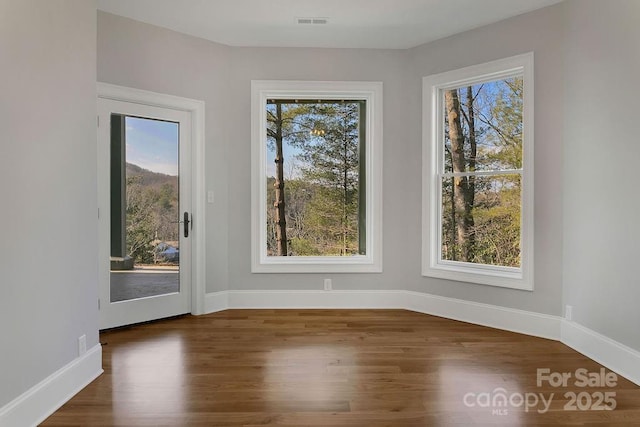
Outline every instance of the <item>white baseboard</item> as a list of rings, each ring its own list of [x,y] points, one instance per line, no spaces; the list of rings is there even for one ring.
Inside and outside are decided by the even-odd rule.
[[[449,298],[441,297],[419,292],[379,290],[308,291],[282,290],[259,291],[237,290],[207,294],[205,311],[210,313],[228,309],[259,309],[285,309],[289,308],[312,309],[321,309],[325,308],[336,309],[405,309],[428,314],[550,339],[560,340],[560,317]]]
[[[329,308],[338,309],[403,309],[494,328],[560,341],[640,386],[640,353],[624,345],[573,322],[568,322],[561,317],[533,312],[410,291],[311,291],[280,290],[260,291],[236,290],[207,294],[205,308],[207,313],[230,309],[288,309],[292,308],[307,309]]]
[[[350,290],[324,291],[320,290],[292,291],[274,290],[276,291],[228,291],[229,306],[235,308],[266,308],[281,309],[296,308],[319,309],[359,309],[368,308],[372,309],[403,308],[403,295],[396,291],[382,291],[370,290],[364,291]]]
[[[65,403],[102,373],[102,352],[101,345],[97,344],[82,356],[74,360],[51,375],[0,409],[0,426],[36,426],[52,414]]]
[[[207,294],[205,300],[205,309],[207,313],[211,313],[228,309],[290,309],[294,308],[309,309],[333,309],[340,308],[345,309],[382,308],[403,308],[404,304],[402,292],[396,291],[351,291],[347,290],[329,291],[322,291],[308,290],[304,291],[286,290],[268,290],[262,291],[237,290],[233,291],[223,291]]]
[[[229,309],[228,291],[219,291],[205,294],[204,305],[204,314],[213,313]]]
[[[565,344],[593,360],[601,364],[638,385],[640,385],[640,352],[630,348],[618,342],[581,325],[575,322],[564,320],[562,324],[561,341]]]
[[[556,316],[486,304],[416,292],[404,291],[407,295],[405,309],[441,317],[514,332],[555,340],[560,340],[561,318]]]
[[[207,294],[205,300],[205,312],[211,313],[228,309],[247,309],[251,308],[286,309],[295,308],[308,309],[335,308],[348,309],[404,309],[451,319],[560,341],[640,386],[640,352],[576,323],[555,316],[409,291],[290,291],[286,290],[254,291],[233,291],[224,291]],[[94,347],[0,409],[0,426],[36,426],[102,373],[102,350],[99,344]]]

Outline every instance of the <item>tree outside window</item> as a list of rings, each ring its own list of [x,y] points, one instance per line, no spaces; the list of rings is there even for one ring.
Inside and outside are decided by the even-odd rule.
[[[424,102],[423,179],[423,275],[483,284],[531,290],[533,283],[533,53],[518,56],[427,77],[423,79]]]
[[[382,272],[382,82],[252,81],[252,273],[323,273]]]
[[[366,249],[359,246],[359,237],[364,220],[360,215],[360,194],[364,189],[360,179],[361,145],[360,141],[363,131],[360,121],[363,102],[357,101],[334,100],[303,102],[292,100],[269,100],[266,105],[267,123],[267,180],[266,216],[267,220],[267,255],[272,256],[351,256],[365,253]]]

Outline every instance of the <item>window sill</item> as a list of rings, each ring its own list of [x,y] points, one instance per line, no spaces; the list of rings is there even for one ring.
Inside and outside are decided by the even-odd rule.
[[[469,283],[520,290],[533,291],[533,281],[530,274],[526,276],[521,269],[511,268],[502,268],[483,265],[477,266],[468,263],[454,262],[450,263],[443,263],[430,266],[423,268],[422,275],[426,277],[431,277]]]
[[[371,257],[360,256],[348,257],[281,257],[275,256],[263,259],[258,262],[254,262],[252,266],[252,273],[382,273],[382,268],[381,262],[373,260]]]

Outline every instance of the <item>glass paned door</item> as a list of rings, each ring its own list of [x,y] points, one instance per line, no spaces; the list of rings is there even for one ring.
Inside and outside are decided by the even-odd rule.
[[[113,100],[99,99],[100,124],[99,130],[99,188],[101,204],[108,213],[101,218],[100,300],[101,328],[108,328],[190,312],[190,234],[192,223],[190,200],[190,117],[186,112]]]
[[[179,193],[179,123],[117,114],[111,114],[111,136],[110,183],[111,209],[110,301],[115,302],[180,292]]]

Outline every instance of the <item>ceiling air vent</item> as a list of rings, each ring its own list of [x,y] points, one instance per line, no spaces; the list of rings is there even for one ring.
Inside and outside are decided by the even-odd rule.
[[[301,18],[296,18],[296,23],[300,25],[323,25],[328,24],[328,18],[316,17],[299,17]]]

